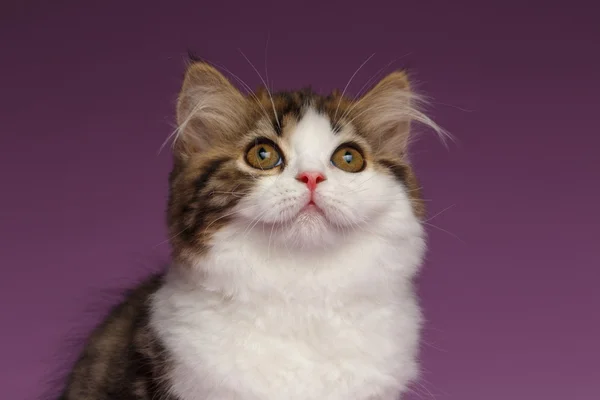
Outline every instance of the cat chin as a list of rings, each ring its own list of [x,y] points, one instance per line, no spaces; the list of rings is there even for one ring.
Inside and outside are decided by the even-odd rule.
[[[297,249],[298,250],[321,249],[338,245],[344,237],[344,232],[329,221],[321,211],[310,208],[302,211],[295,217],[285,222],[274,224],[265,223],[256,225],[253,229],[252,235],[271,248],[276,247],[291,250]]]
[[[302,249],[317,248],[324,248],[332,246],[336,244],[338,234],[328,221],[321,215],[316,215],[316,213],[303,213],[291,224],[287,227],[283,226],[284,234],[280,236],[282,237],[284,245],[298,247]]]

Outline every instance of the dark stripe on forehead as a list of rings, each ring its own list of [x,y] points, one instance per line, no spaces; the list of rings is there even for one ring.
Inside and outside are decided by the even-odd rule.
[[[299,103],[304,106],[304,105],[308,104],[314,100],[318,96],[314,93],[310,87],[307,87],[295,92],[295,96],[297,97]]]
[[[338,118],[346,112],[343,102],[340,102],[341,98],[333,95],[323,96],[317,94],[309,87],[293,92],[284,91],[274,94],[274,100],[276,112],[271,118],[271,122],[274,130],[279,137],[282,134],[283,126],[281,126],[285,117],[290,115],[297,120],[301,120],[308,105],[313,106],[316,111],[329,119],[332,131],[337,134],[342,130],[342,125]],[[338,111],[338,105],[340,106]],[[336,116],[336,110],[338,115]]]
[[[339,118],[345,113],[345,109],[341,108],[341,100],[338,96],[337,98],[332,94],[324,97],[320,96],[316,99],[315,103],[315,107],[318,112],[325,116],[329,119],[330,123],[331,130],[335,133],[339,133],[342,127],[340,123]]]
[[[384,159],[382,160],[378,160],[377,163],[386,168],[394,175],[394,177],[402,183],[405,184],[407,183],[408,171],[408,167],[405,165],[389,160]]]
[[[330,125],[333,132],[337,134],[338,133],[341,131],[342,127],[342,126],[338,120],[333,120],[331,116],[328,116],[330,121]]]
[[[300,120],[302,118],[306,105],[309,104],[313,96],[311,89],[304,89],[304,90],[293,92],[287,92],[285,91],[275,94],[275,98],[277,118],[273,117],[272,124],[275,131],[278,136],[282,135],[282,126],[284,118],[289,115],[293,116],[296,120]]]

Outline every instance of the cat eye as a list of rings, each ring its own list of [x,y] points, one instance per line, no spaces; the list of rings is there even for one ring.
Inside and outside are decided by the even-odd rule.
[[[359,150],[353,146],[349,145],[342,145],[334,152],[331,158],[331,163],[338,168],[344,171],[354,173],[362,171],[365,167],[366,164],[363,156]]]
[[[246,160],[248,164],[254,168],[264,170],[272,169],[282,164],[283,160],[277,148],[273,143],[266,141],[257,141],[250,147],[246,153]]]

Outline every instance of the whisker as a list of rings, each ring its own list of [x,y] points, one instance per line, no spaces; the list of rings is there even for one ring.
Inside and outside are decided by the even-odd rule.
[[[241,208],[243,209],[237,209],[230,213],[228,213],[214,220],[205,228],[204,233],[206,233],[207,229],[215,222],[216,222],[221,219],[252,208],[257,206],[256,205],[252,205],[252,206]],[[164,240],[153,246],[153,248],[156,248],[166,243],[182,234],[186,229],[185,228],[180,231]]]
[[[277,221],[276,222],[272,224],[271,231],[269,237],[268,247],[267,252],[267,259],[270,260],[270,250],[272,237],[275,226]]]
[[[270,31],[267,35],[267,38],[265,48],[265,78],[268,85],[270,88],[270,85],[268,73],[268,50],[270,38]]]
[[[421,389],[429,396],[434,400],[438,399],[437,398],[429,389],[419,382],[417,381],[413,382],[413,384],[418,386]],[[417,393],[416,391],[413,393],[420,395],[420,393]]]
[[[166,243],[182,234],[186,229],[184,227],[184,229],[169,237],[165,240],[160,242],[152,247],[154,249]]]
[[[380,69],[374,74],[369,79],[361,88],[354,97],[355,103],[350,107],[346,111],[338,120],[339,122],[349,115],[349,113],[365,98],[358,98],[363,95],[363,91],[370,85],[372,81],[378,77],[381,73],[399,59],[403,58],[411,54],[411,51],[402,56],[394,59],[386,65]],[[360,99],[357,102],[356,99]]]
[[[244,231],[244,238],[246,238],[250,231],[260,222],[260,218],[266,214],[269,210],[268,208],[260,213],[249,223],[247,227]],[[254,225],[253,223],[254,221]]]
[[[254,70],[257,74],[265,86],[266,89],[270,99],[272,105],[275,118],[279,127],[281,128],[281,124],[278,117],[275,106],[273,98],[270,90],[264,79],[262,77],[256,68],[242,51],[241,49],[238,49],[239,51],[246,60]]]
[[[437,229],[450,235],[458,240],[463,243],[466,244],[466,242],[456,235],[444,229],[437,226],[426,221],[423,221],[422,223]]]
[[[210,195],[219,194],[225,194],[233,196],[238,198],[242,198],[243,196],[248,194],[252,192],[250,191],[241,192],[229,191],[212,191],[208,194]]]
[[[474,110],[468,109],[457,106],[450,104],[437,101],[433,101],[430,103],[435,104],[437,104],[448,107],[456,109],[460,111],[461,111],[469,113],[476,111]]]
[[[214,224],[216,222],[224,218],[241,212],[257,207],[257,205],[253,205],[239,209],[236,209],[229,213],[227,213],[213,220],[205,227],[204,232],[205,233],[207,233],[208,228]]]
[[[406,200],[406,197],[392,197],[384,198],[386,197],[382,198],[377,198],[365,199],[361,199],[361,202],[388,202],[396,200]],[[429,202],[433,200],[430,199],[418,199],[420,200]]]
[[[244,229],[244,232],[242,233],[246,233],[246,232],[251,224],[255,221],[259,222],[257,220],[269,210],[266,210],[260,213],[249,222]],[[241,228],[236,230],[236,235],[241,229]],[[245,234],[244,238],[247,236]]]
[[[336,120],[338,111],[341,104],[341,102],[346,92],[346,91],[354,78],[357,74],[362,68],[375,54],[376,53],[373,53],[360,65],[350,78],[348,82],[344,88],[340,97],[340,99],[336,108],[335,114],[333,119]]]
[[[238,76],[222,65],[218,64],[215,63],[215,65],[222,69],[232,76],[235,79],[246,89],[248,93],[255,101],[260,107],[264,113],[265,116],[268,120],[269,116],[267,111],[264,107],[262,103],[258,97],[255,94],[251,87],[244,81]]]
[[[437,213],[431,217],[426,220],[425,222],[427,222],[434,219],[436,217],[450,209],[454,207],[455,205],[456,204],[452,204],[441,211]]]
[[[422,338],[422,342],[426,345],[432,348],[441,352],[446,352],[448,351],[441,348],[436,346],[432,343],[423,339]]]
[[[397,58],[391,61],[387,64],[381,68],[366,81],[366,82],[355,95],[354,100],[355,100],[360,97],[365,89],[366,88],[370,85],[372,81],[376,79],[381,73],[399,59]]]

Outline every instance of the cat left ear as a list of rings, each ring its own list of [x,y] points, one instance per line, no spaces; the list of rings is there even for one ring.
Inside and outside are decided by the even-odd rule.
[[[375,138],[374,143],[381,149],[399,154],[405,154],[410,138],[410,128],[412,120],[417,120],[431,126],[432,121],[417,110],[415,103],[417,99],[410,86],[409,78],[404,71],[395,71],[385,77],[374,87],[355,103],[355,120],[365,132]]]
[[[246,105],[246,100],[242,93],[236,88],[216,69],[207,63],[203,62],[194,62],[188,67],[178,99],[177,112],[178,133],[174,146],[175,156],[185,159],[195,152],[201,151],[213,145],[217,141],[224,139],[235,133],[243,122]]]

